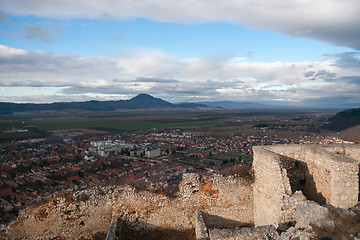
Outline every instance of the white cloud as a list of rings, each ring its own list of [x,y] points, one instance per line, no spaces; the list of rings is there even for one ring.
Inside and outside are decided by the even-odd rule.
[[[133,75],[137,75],[141,77],[156,75],[160,75],[167,74],[169,70],[173,68],[173,64],[174,60],[169,56],[162,52],[157,50],[143,49],[138,49],[137,51],[130,53],[130,54],[119,59],[117,59],[117,68],[121,69],[123,74]]]
[[[27,51],[21,49],[9,47],[4,45],[0,45],[0,57],[5,58],[9,57],[13,58],[14,57],[26,55]]]
[[[28,88],[28,95],[33,91],[35,96],[40,93],[31,89],[52,89],[51,99],[55,99],[54,94],[58,94],[60,99],[65,98],[77,100],[79,95],[85,95],[84,99],[94,96],[108,98],[131,96],[144,92],[158,96],[170,101],[179,101],[209,99],[216,100],[268,101],[283,99],[290,102],[300,102],[306,99],[342,96],[346,95],[359,102],[360,82],[360,68],[350,67],[347,58],[345,67],[340,64],[343,55],[329,56],[330,59],[317,62],[253,62],[243,57],[223,58],[206,58],[178,59],[156,50],[147,50],[117,57],[88,57],[66,54],[55,54],[42,51],[29,51],[0,45],[0,87],[17,87]],[[350,56],[358,62],[358,55],[354,53]],[[36,98],[28,96],[29,101],[36,100]],[[46,95],[41,101],[46,101]]]
[[[249,28],[253,28],[274,31],[293,36],[299,36],[323,41],[337,45],[347,46],[360,49],[360,29],[357,25],[360,21],[360,4],[358,0],[271,0],[225,0],[219,1],[197,0],[169,0],[165,1],[155,0],[130,1],[126,0],[113,1],[109,0],[100,1],[96,0],[65,0],[59,1],[37,0],[1,0],[0,8],[4,12],[19,15],[35,15],[44,17],[67,18],[110,18],[121,19],[141,17],[157,21],[187,23],[196,23],[222,21],[240,24]]]

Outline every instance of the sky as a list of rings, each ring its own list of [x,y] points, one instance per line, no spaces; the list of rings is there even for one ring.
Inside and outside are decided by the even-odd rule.
[[[360,0],[201,0],[101,0],[51,0],[0,0],[0,102],[41,103],[98,100],[113,100],[128,99],[140,93],[147,93],[170,102],[235,101],[279,104],[291,106],[344,107],[360,107]]]

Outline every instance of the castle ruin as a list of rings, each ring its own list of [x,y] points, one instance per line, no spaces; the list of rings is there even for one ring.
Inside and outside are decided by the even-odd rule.
[[[328,204],[342,208],[348,208],[352,207],[358,203],[359,187],[359,177],[360,145],[345,145],[284,145],[258,146],[253,148],[254,157],[253,164],[253,168],[255,175],[255,182],[253,188],[254,210],[254,225],[271,225],[278,226],[281,224],[295,221],[295,215],[296,205],[307,200],[312,200],[320,204]]]
[[[227,229],[216,227],[207,227],[205,212],[199,212],[196,216],[197,239],[261,239],[265,236],[275,239],[280,239],[274,227],[287,226],[296,221],[296,211],[298,203],[305,203],[308,199],[321,204],[326,204],[345,209],[353,207],[359,202],[359,177],[360,145],[278,145],[253,147],[253,169],[255,177],[253,188],[253,221],[255,228]]]
[[[137,191],[129,186],[109,187],[103,187],[80,191],[68,197],[56,197],[45,205],[27,209],[20,214],[17,220],[12,223],[7,233],[10,238],[26,238],[34,236],[61,236],[67,238],[91,237],[95,233],[110,229],[109,233],[114,233],[117,220],[128,222],[144,229],[150,229],[161,228],[183,230],[195,229],[196,239],[214,240],[219,239],[259,239],[263,236],[269,236],[273,239],[280,239],[276,227],[296,222],[296,206],[300,203],[304,203],[308,200],[312,200],[320,204],[328,204],[341,208],[349,208],[355,206],[359,201],[359,175],[360,145],[333,145],[284,145],[258,146],[253,148],[254,157],[253,162],[254,179],[247,179],[236,176],[223,176],[219,174],[213,174],[201,176],[194,173],[184,174],[180,184],[178,194],[172,198],[158,193],[146,191]],[[85,194],[89,199],[85,201],[75,200]]]

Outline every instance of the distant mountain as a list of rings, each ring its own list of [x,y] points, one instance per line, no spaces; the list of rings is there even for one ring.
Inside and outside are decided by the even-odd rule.
[[[121,108],[130,109],[138,109],[157,108],[171,108],[175,107],[175,105],[159,98],[154,98],[153,96],[143,93],[144,94],[140,94],[133,98],[129,100],[125,100],[123,101],[124,105],[119,107]]]
[[[138,109],[143,109],[180,108],[200,108],[206,106],[199,104],[173,104],[159,98],[154,98],[153,96],[146,94],[140,94],[135,97],[129,100],[107,101],[97,101],[75,102],[63,102],[47,104],[39,104],[29,103],[23,104],[0,102],[0,115],[10,115],[16,113],[49,111],[74,111],[78,110],[91,111],[113,111],[123,109],[133,110]]]
[[[196,103],[180,103],[176,104],[177,107],[184,108],[209,108],[209,105],[202,104]]]
[[[225,101],[217,101],[213,102],[209,101],[204,101],[206,102],[199,102],[199,104],[203,104],[214,107],[218,107],[234,109],[249,108],[268,108],[269,106],[262,104],[250,102],[243,102]]]
[[[329,119],[329,124],[327,124],[326,128],[333,130],[339,131],[352,127],[359,125],[360,125],[360,108],[352,108],[354,109],[349,109],[339,112],[335,115]]]

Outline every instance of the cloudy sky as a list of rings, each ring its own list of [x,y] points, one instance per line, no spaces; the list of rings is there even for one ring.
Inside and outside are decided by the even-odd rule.
[[[75,0],[0,0],[0,102],[43,102],[128,99],[140,93],[147,93],[171,102],[232,100],[310,106],[358,106],[360,101],[360,0],[165,0]]]

